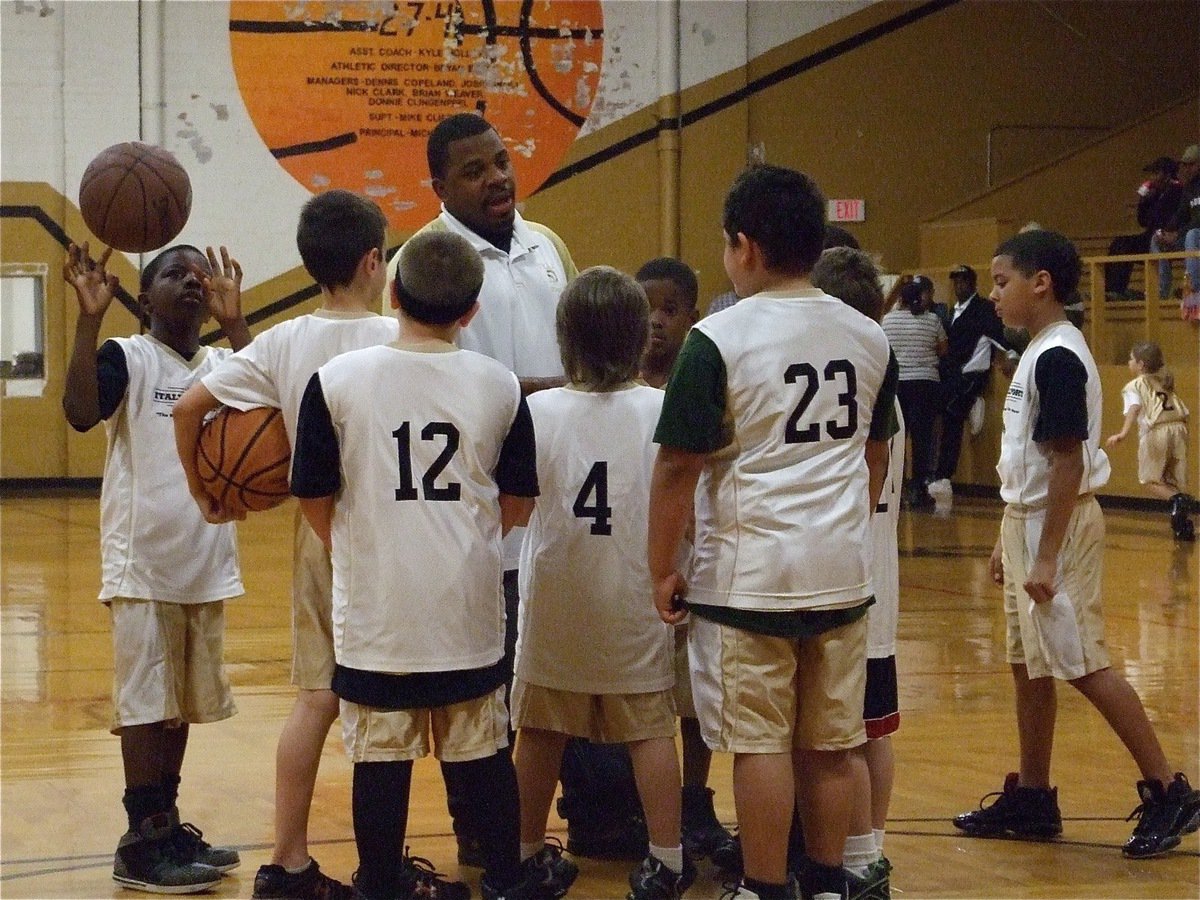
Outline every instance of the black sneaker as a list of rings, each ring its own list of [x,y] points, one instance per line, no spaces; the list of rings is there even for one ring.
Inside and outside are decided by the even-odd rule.
[[[685,852],[683,858],[683,872],[679,874],[674,873],[658,859],[651,855],[647,855],[638,868],[629,875],[631,890],[626,896],[626,900],[677,900],[696,879],[696,868]]]
[[[563,845],[556,838],[547,838],[543,848],[522,863],[522,874],[524,879],[532,879],[539,887],[541,896],[555,900],[564,896],[579,874],[579,868],[571,861],[563,857]]]
[[[484,868],[485,864],[482,846],[479,839],[470,835],[461,834],[456,836],[457,840],[457,861],[460,866],[476,868]]]
[[[869,866],[865,875],[861,877],[849,871],[846,872],[846,876],[848,892],[848,900],[890,900],[890,880],[891,864],[886,858],[882,857]]]
[[[606,823],[584,825],[577,819],[568,821],[566,851],[575,856],[605,860],[641,860],[648,852],[648,836],[645,821],[639,816],[631,816],[623,820]]]
[[[480,880],[480,887],[483,900],[549,900],[550,895],[543,895],[537,875],[533,873],[523,873],[522,879],[515,884],[505,889],[498,889],[492,886],[485,875]]]
[[[398,900],[409,900],[409,898],[422,898],[422,900],[471,900],[471,891],[468,885],[462,882],[446,880],[428,859],[408,855],[407,849],[402,861],[402,870],[400,876],[400,885],[397,895]]]
[[[1002,791],[988,794],[980,801],[980,809],[956,816],[952,823],[968,835],[983,837],[997,837],[1009,835],[1020,838],[1046,840],[1059,836],[1062,830],[1061,816],[1057,803],[1057,789],[1019,787],[1017,773],[1008,773]],[[983,802],[992,797],[997,798],[991,805],[984,807]]]
[[[1142,802],[1126,820],[1138,818],[1138,823],[1123,849],[1123,855],[1132,858],[1147,858],[1161,855],[1178,845],[1183,834],[1191,833],[1200,828],[1200,791],[1193,790],[1183,773],[1176,773],[1174,780],[1165,787],[1157,779],[1137,781],[1137,789]]]
[[[354,892],[351,887],[323,874],[315,860],[311,860],[309,866],[300,873],[289,873],[284,867],[272,864],[260,866],[254,881],[252,900],[352,900]]]
[[[1169,505],[1171,526],[1176,539],[1190,541],[1195,540],[1194,526],[1190,518],[1194,503],[1193,499],[1187,494],[1180,492],[1170,498]]]
[[[201,892],[215,887],[221,880],[221,873],[215,868],[181,858],[172,841],[173,828],[168,813],[161,813],[144,820],[136,831],[130,831],[121,837],[114,857],[113,880],[122,886],[146,892],[169,894],[187,894]]]
[[[236,868],[240,865],[240,855],[233,848],[214,846],[203,840],[203,833],[193,824],[180,822],[178,809],[174,808],[167,814],[172,827],[171,841],[182,859],[211,866],[223,873]]]
[[[742,864],[740,844],[731,832],[724,827],[716,817],[713,805],[713,790],[701,787],[685,786],[682,791],[682,842],[685,852],[694,860],[709,858],[719,869],[728,874],[741,874]]]

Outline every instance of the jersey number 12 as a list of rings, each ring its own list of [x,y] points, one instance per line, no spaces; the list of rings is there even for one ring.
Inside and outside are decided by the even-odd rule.
[[[421,495],[415,486],[410,444],[411,423],[406,422],[391,433],[397,442],[399,486],[395,491],[395,501],[417,500],[421,496],[428,501],[456,501],[461,499],[461,484],[453,482],[438,487],[436,480],[450,462],[459,446],[460,432],[451,422],[433,422],[426,424],[420,433],[421,440],[429,442],[441,439],[445,442],[441,452],[421,477]]]

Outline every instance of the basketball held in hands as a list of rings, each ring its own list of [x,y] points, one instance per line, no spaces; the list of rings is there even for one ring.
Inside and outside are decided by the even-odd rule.
[[[203,427],[196,450],[196,464],[207,494],[238,518],[245,512],[268,510],[284,502],[289,495],[290,446],[280,409],[262,407],[241,411],[223,406]]]

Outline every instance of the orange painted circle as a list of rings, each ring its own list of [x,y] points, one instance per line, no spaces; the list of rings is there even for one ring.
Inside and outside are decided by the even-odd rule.
[[[600,0],[483,0],[479,2],[271,2],[236,0],[230,4],[231,57],[243,101],[264,142],[285,169],[311,192],[340,187],[374,198],[397,230],[417,229],[436,215],[440,205],[429,183],[425,149],[427,135],[438,121],[456,112],[482,111],[507,143],[516,172],[519,199],[529,195],[554,172],[586,119],[598,87],[603,56],[603,18]]]

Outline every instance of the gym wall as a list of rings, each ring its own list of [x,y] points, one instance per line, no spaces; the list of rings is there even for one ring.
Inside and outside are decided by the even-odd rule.
[[[1043,212],[991,208],[987,214],[1055,221],[1055,214],[1089,235],[1117,229],[1111,203],[1096,203],[1094,193],[1135,183],[1146,159],[1178,151],[1180,129],[1200,134],[1194,103],[1168,125],[1151,114],[1196,93],[1200,80],[1195,34],[1200,33],[1200,4],[1162,0],[1115,3],[1037,2],[763,2],[684,0],[550,0],[563,24],[591,22],[591,33],[569,39],[547,30],[521,32],[519,2],[494,2],[507,78],[521,79],[520,39],[527,36],[542,72],[577,75],[583,98],[554,87],[559,102],[587,116],[537,181],[522,177],[523,214],[560,232],[581,267],[604,262],[629,270],[662,253],[677,254],[699,271],[702,304],[726,288],[721,262],[720,209],[726,186],[750,158],[801,168],[814,175],[829,197],[864,200],[866,219],[847,225],[893,272],[919,265],[919,225],[938,216],[975,215],[962,203],[986,204],[992,186],[1011,185],[1079,148],[1104,145],[1112,134],[1125,134],[1096,161],[1119,174],[1092,182],[1086,171]],[[59,403],[74,325],[74,296],[59,278],[67,241],[88,239],[75,205],[80,175],[96,151],[119,141],[138,139],[167,146],[189,170],[194,189],[193,214],[179,242],[228,245],[245,268],[244,301],[254,332],[317,304],[293,243],[297,210],[320,184],[296,179],[256,125],[252,80],[271,68],[245,52],[245,8],[270,4],[27,1],[0,5],[0,134],[0,262],[44,267],[46,379],[37,395],[0,397],[0,479],[95,478],[103,468],[103,429],[77,436],[63,423]],[[379,158],[381,172],[405,165],[375,198],[402,223],[405,205],[432,194],[423,162],[411,141]],[[401,3],[285,4],[333,30],[338,11],[380,24]],[[508,135],[519,165],[539,163],[537,140],[542,112],[526,134],[519,118]],[[415,34],[442,27],[454,4],[427,3]],[[115,307],[105,322],[105,335],[136,331],[133,312]],[[114,268],[130,290],[146,257],[122,256]],[[394,226],[388,242],[396,247],[417,225]],[[464,1],[462,16],[476,22],[485,7]],[[395,46],[403,44],[407,23],[392,21]]]

